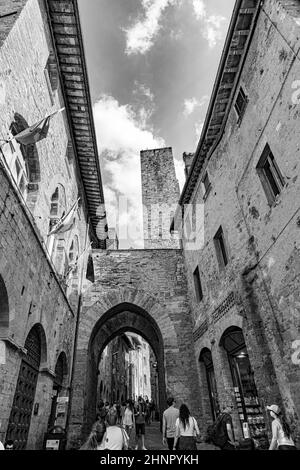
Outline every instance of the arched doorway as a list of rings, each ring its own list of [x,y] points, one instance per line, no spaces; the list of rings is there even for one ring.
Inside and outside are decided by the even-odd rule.
[[[205,377],[207,385],[207,390],[211,413],[213,420],[217,420],[216,419],[220,411],[218,397],[216,381],[213,362],[211,351],[207,348],[203,348],[201,352],[199,359],[199,361],[204,368],[205,372]]]
[[[60,396],[62,392],[65,387],[66,378],[68,374],[68,370],[66,354],[63,351],[59,356],[56,363],[55,372],[55,378],[53,384],[52,401],[51,406],[51,410],[48,425],[48,429],[52,429],[55,425],[59,425],[64,428],[66,417],[66,410],[67,402],[61,403],[62,408],[62,412],[59,413],[59,410],[57,409]]]
[[[83,441],[89,433],[96,416],[98,369],[99,360],[103,351],[110,341],[116,337],[126,332],[136,333],[145,339],[151,347],[155,355],[157,363],[159,397],[159,407],[161,414],[166,406],[166,394],[164,356],[164,350],[163,339],[159,327],[153,318],[143,309],[134,304],[122,303],[108,310],[98,321],[93,328],[88,346],[88,354],[77,354],[76,360],[77,372],[73,387],[85,389],[85,397],[82,413],[81,441]],[[79,415],[78,410],[72,403],[72,413]],[[85,371],[85,383],[80,383],[82,380],[82,371]],[[117,391],[111,395],[113,401],[117,399]]]
[[[31,420],[37,383],[42,353],[42,341],[40,327],[37,325],[32,328],[27,337],[24,346],[27,352],[26,356],[22,359],[12,407],[7,430],[6,440],[10,439],[14,441],[16,450],[24,450],[26,447]]]
[[[245,437],[251,437],[257,440],[262,448],[268,448],[268,441],[265,417],[265,410],[259,398],[255,381],[254,374],[248,353],[243,332],[241,328],[233,326],[224,331],[220,341],[220,346],[224,348],[227,354],[231,372],[237,407],[242,429]]]

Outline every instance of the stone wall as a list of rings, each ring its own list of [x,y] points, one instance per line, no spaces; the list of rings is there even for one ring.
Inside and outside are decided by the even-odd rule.
[[[166,393],[176,397],[177,403],[186,402],[196,416],[200,416],[199,403],[197,397],[198,383],[194,359],[191,354],[192,328],[190,313],[186,295],[187,290],[183,257],[180,250],[135,250],[129,251],[121,250],[105,252],[94,250],[95,284],[84,294],[79,330],[74,381],[74,395],[69,433],[70,445],[75,445],[86,436],[95,417],[93,406],[93,376],[99,354],[113,335],[130,330],[143,336],[153,349],[158,361],[161,411],[165,408]]]
[[[145,249],[170,248],[180,248],[178,239],[170,234],[170,226],[176,210],[179,198],[179,184],[176,177],[174,161],[171,148],[164,148],[160,149],[141,151],[141,167],[142,189],[143,219],[144,245]]]
[[[299,80],[300,73],[299,58],[299,19],[288,15],[281,2],[267,1],[261,11],[240,81],[248,99],[246,110],[240,122],[233,106],[221,142],[204,166],[192,198],[192,204],[204,205],[204,241],[196,249],[184,250],[188,276],[189,295],[195,323],[195,355],[198,362],[202,348],[208,347],[212,352],[221,404],[228,402],[235,406],[232,380],[225,351],[220,345],[221,336],[228,327],[235,326],[242,328],[253,370],[259,396],[263,404],[276,402],[283,407],[291,423],[299,430],[300,405],[299,401],[300,367],[292,363],[292,343],[300,338],[299,307],[299,210],[299,135],[298,127],[300,104],[295,98],[295,81]],[[263,151],[268,142],[278,166],[285,179],[285,186],[273,205],[269,204],[256,168]],[[229,261],[227,267],[220,267],[213,238],[222,225]],[[196,300],[192,274],[198,264],[204,297],[200,304]],[[204,201],[200,181],[207,170],[212,188]],[[207,384],[199,365],[199,377],[203,393]],[[236,412],[234,417],[237,433],[241,432]],[[212,416],[206,404],[207,417]]]
[[[79,184],[74,161],[68,157],[69,131],[67,119],[63,113],[52,117],[47,138],[37,143],[34,149],[37,169],[34,201],[28,197],[24,200],[6,164],[10,150],[9,145],[4,145],[0,173],[0,273],[8,293],[9,313],[8,325],[1,324],[0,332],[6,347],[6,361],[0,368],[0,413],[1,417],[0,440],[4,441],[26,338],[31,328],[36,324],[40,325],[44,335],[43,358],[36,391],[35,402],[40,404],[38,414],[32,416],[27,448],[41,448],[49,418],[55,366],[59,354],[64,351],[67,357],[68,377],[66,381],[69,387],[72,361],[75,319],[77,313],[80,278],[85,269],[88,253],[80,258],[76,273],[72,271],[65,277],[69,264],[69,251],[74,240],[78,243],[73,259],[80,255],[88,244],[87,236],[86,213],[83,201],[80,202],[73,229],[54,238],[60,248],[51,263],[46,253],[48,242],[51,198],[57,187],[64,188],[65,204],[60,213],[67,212],[78,198]],[[17,112],[30,126],[51,112],[64,106],[60,87],[50,95],[44,71],[48,59],[53,49],[43,2],[29,0],[25,2],[5,2],[8,10],[25,5],[16,17],[6,34],[0,50],[1,87],[4,92],[0,105],[0,137],[5,140]]]

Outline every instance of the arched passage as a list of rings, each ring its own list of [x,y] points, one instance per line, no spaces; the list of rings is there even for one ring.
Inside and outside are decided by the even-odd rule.
[[[173,395],[179,405],[184,402],[197,413],[199,406],[197,399],[196,374],[195,359],[187,349],[186,345],[192,342],[192,328],[184,295],[164,294],[160,292],[159,287],[152,293],[140,279],[139,286],[121,284],[119,275],[115,280],[112,273],[100,285],[98,281],[86,291],[83,298],[78,329],[70,405],[70,417],[68,423],[68,448],[78,448],[86,437],[95,418],[96,397],[95,392],[100,379],[97,375],[97,362],[103,349],[114,337],[127,332],[135,333],[140,336],[148,343],[154,354],[157,364],[157,380],[159,392],[159,404],[161,413],[165,407],[166,395]],[[128,259],[126,251],[124,263],[118,263],[107,254],[103,255],[111,270],[118,273],[123,265],[126,273],[130,268],[130,262],[136,270],[136,259]],[[111,391],[107,389],[107,398],[111,400]],[[95,274],[99,279],[99,268],[96,262],[97,269]],[[97,251],[94,261],[100,256]]]
[[[97,374],[100,358],[103,351],[110,341],[116,337],[128,331],[139,334],[148,342],[153,350],[157,360],[158,368],[159,400],[160,409],[164,409],[166,400],[165,372],[164,367],[164,354],[163,339],[158,326],[154,319],[143,309],[133,304],[126,303],[122,303],[106,312],[96,324],[92,332],[89,344],[88,357],[89,357],[88,372],[88,376],[86,386],[86,395],[83,427],[82,431],[84,436],[89,432],[96,415],[97,387]],[[121,397],[116,396],[117,400]]]
[[[8,296],[5,284],[1,275],[0,276],[0,329],[1,333],[5,333],[9,326],[9,305]]]
[[[71,406],[71,417],[69,429],[69,442],[71,446],[78,447],[85,439],[90,431],[96,415],[97,397],[98,367],[102,352],[112,339],[126,332],[131,332],[140,335],[148,342],[156,357],[158,372],[159,396],[159,405],[162,412],[166,407],[166,394],[165,371],[164,342],[161,330],[157,322],[144,308],[132,303],[122,302],[110,308],[101,316],[101,310],[99,304],[97,313],[97,306],[92,307],[93,316],[97,314],[97,319],[94,323],[86,345],[84,337],[87,333],[87,327],[86,322],[90,320],[89,315],[85,315],[79,329],[78,345],[73,386],[73,394]],[[108,399],[110,391],[106,392]]]

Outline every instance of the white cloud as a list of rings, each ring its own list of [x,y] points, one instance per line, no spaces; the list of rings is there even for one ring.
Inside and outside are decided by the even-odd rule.
[[[160,22],[161,17],[165,9],[169,6],[177,3],[177,0],[141,0],[144,10],[144,18],[139,20],[131,27],[124,30],[126,34],[126,49],[125,51],[127,55],[139,53],[144,54],[151,48],[158,33],[161,27]]]
[[[193,5],[194,9],[197,19],[201,19],[206,17],[207,13],[206,12],[206,7],[203,0],[193,0]]]
[[[196,132],[200,138],[200,135],[202,131],[204,125],[204,121],[201,120],[201,121],[196,122],[195,127]]]
[[[200,138],[204,124],[204,121],[202,120],[200,120],[195,123],[195,132],[196,138],[195,138],[197,145]]]
[[[197,108],[201,107],[206,104],[209,98],[207,95],[204,95],[199,101],[198,99],[194,97],[189,99],[185,99],[184,104],[184,109],[183,113],[185,117],[187,117],[193,113]]]
[[[155,101],[154,100],[154,95],[151,91],[149,87],[148,88],[145,84],[139,83],[137,80],[134,82],[136,87],[134,91],[132,92],[135,94],[140,94],[144,96],[151,102]]]
[[[142,247],[142,209],[141,186],[140,151],[149,148],[157,148],[165,145],[163,139],[155,136],[153,131],[148,124],[146,130],[140,112],[135,111],[131,105],[120,105],[118,101],[110,96],[104,94],[94,106],[94,116],[99,150],[102,155],[105,182],[104,190],[107,208],[109,226],[114,227],[118,218],[119,234],[123,241],[120,245],[126,248],[131,246]],[[130,229],[130,240],[124,241],[124,235]]]
[[[145,129],[149,129],[149,121],[155,109],[154,102],[154,95],[151,91],[149,87],[144,84],[134,81],[135,89],[133,90],[133,94],[135,99],[135,103],[132,108],[136,114],[137,114],[140,128]]]
[[[206,6],[203,0],[192,0],[194,11],[197,19],[201,21],[202,25],[201,31],[203,36],[208,42],[210,48],[214,48],[217,44],[217,42],[223,39],[225,31],[223,27],[226,21],[225,17],[218,15],[212,15],[208,14]]]
[[[221,16],[211,15],[205,20],[205,27],[203,33],[204,36],[207,40],[209,44],[209,47],[212,48],[216,46],[218,41],[222,40],[224,36],[224,32],[223,25],[225,20],[226,22],[226,18]]]
[[[190,99],[186,99],[184,102],[184,116],[186,117],[193,113],[195,109],[198,105],[198,100],[194,97]]]
[[[183,160],[174,159],[175,168],[176,176],[178,180],[180,188],[180,192],[181,192],[184,186],[185,180],[185,174],[184,170],[185,166]]]

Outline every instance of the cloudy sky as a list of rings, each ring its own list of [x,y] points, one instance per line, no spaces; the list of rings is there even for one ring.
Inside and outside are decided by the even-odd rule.
[[[120,243],[121,248],[142,247],[141,224],[141,203],[140,150],[168,146],[173,147],[177,176],[182,189],[184,181],[182,155],[184,151],[191,152],[195,151],[200,135],[225,38],[235,0],[79,0],[79,4],[99,148],[109,226],[116,226],[116,215],[119,207],[119,230],[122,235],[126,226],[130,235]]]

